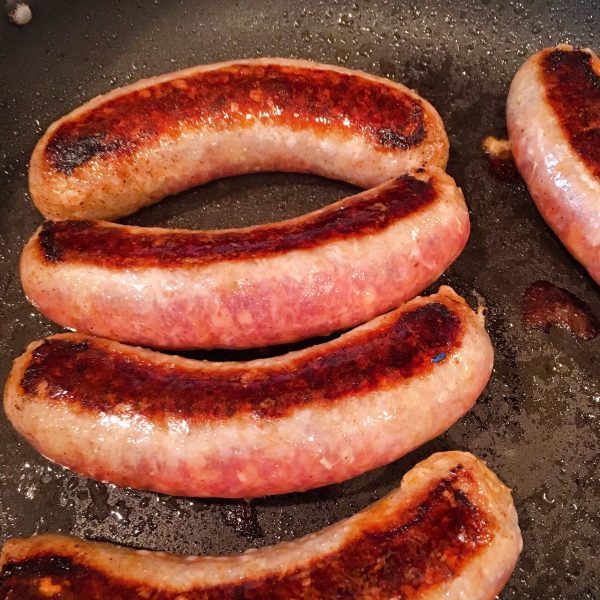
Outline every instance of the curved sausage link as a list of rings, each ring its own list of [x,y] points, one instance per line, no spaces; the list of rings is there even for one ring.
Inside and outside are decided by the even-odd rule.
[[[411,299],[439,276],[463,249],[469,234],[469,219],[463,196],[450,177],[436,167],[406,175],[302,217],[279,223],[235,230],[191,231],[130,227],[103,222],[74,221],[46,222],[28,243],[21,259],[21,278],[26,295],[37,308],[55,322],[75,330],[123,342],[161,348],[240,348],[273,345],[326,334],[362,323]]]
[[[493,600],[511,575],[522,546],[522,540],[510,492],[486,466],[472,455],[464,452],[436,453],[405,474],[400,487],[378,502],[352,517],[301,539],[236,555],[216,557],[185,557],[157,552],[146,552],[56,535],[44,535],[26,539],[13,539],[6,543],[1,556],[0,591],[3,598],[45,599],[49,597],[126,600],[152,598],[157,600],[278,599],[284,600],[330,598],[429,600]]]
[[[574,257],[587,269],[594,280],[600,284],[600,59],[590,50],[580,50],[568,45],[561,45],[554,48],[548,48],[532,56],[516,74],[511,85],[507,105],[507,123],[515,162],[528,187],[532,197],[543,217]]]
[[[300,491],[342,481],[392,461],[445,431],[472,406],[490,377],[494,353],[481,318],[449,288],[443,287],[438,294],[417,299],[332,341],[278,357],[245,362],[215,363],[181,358],[77,334],[61,334],[33,344],[15,362],[5,389],[4,405],[7,416],[20,433],[45,456],[84,475],[119,485],[185,496],[251,497]]]
[[[48,219],[118,219],[166,196],[217,178],[255,171],[287,171],[308,172],[353,183],[361,187],[370,188],[398,175],[425,165],[445,167],[448,156],[448,141],[441,119],[431,105],[403,85],[357,71],[305,61],[275,58],[242,60],[196,67],[140,81],[93,99],[51,125],[34,150],[30,163],[29,178],[31,195],[38,209]]]

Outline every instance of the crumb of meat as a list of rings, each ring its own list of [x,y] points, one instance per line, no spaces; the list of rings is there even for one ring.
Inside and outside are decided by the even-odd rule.
[[[499,179],[505,181],[514,181],[518,179],[519,175],[513,158],[510,141],[505,139],[499,139],[492,136],[487,136],[483,141],[482,145],[488,159],[491,173]]]
[[[11,21],[17,25],[25,25],[31,21],[32,17],[32,12],[30,6],[25,2],[21,0],[16,1],[12,0],[9,0],[6,5],[6,11]]]

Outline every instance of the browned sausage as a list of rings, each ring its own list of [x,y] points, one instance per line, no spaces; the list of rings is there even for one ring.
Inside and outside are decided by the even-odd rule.
[[[52,535],[10,540],[4,547],[1,558],[0,595],[7,600],[60,598],[95,600],[172,600],[263,599],[276,600],[353,598],[359,600],[397,599],[408,600],[493,600],[510,576],[523,545],[510,492],[486,466],[472,455],[464,452],[446,452],[433,455],[407,473],[398,489],[355,516],[302,539],[226,557],[185,557],[157,552],[146,552]]]
[[[242,363],[214,363],[184,359],[76,334],[61,334],[33,344],[14,364],[5,391],[4,408],[12,424],[45,456],[84,475],[120,485],[190,496],[250,497],[304,490],[341,481],[390,462],[446,430],[472,406],[490,377],[494,354],[482,320],[447,286],[435,295],[417,299],[330,342],[277,357]]]

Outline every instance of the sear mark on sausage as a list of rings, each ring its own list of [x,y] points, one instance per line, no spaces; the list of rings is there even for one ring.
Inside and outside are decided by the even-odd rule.
[[[591,53],[580,50],[566,50],[556,49],[545,56],[543,62],[543,75],[545,82],[546,96],[572,146],[586,164],[594,176],[600,178],[600,75],[593,70]]]
[[[107,101],[89,112],[64,122],[53,134],[45,150],[48,161],[54,170],[71,176],[78,167],[96,158],[104,159],[129,154],[140,146],[176,135],[188,125],[201,123],[212,130],[228,129],[235,123],[241,127],[249,127],[266,120],[273,125],[350,136],[358,134],[378,148],[409,148],[422,142],[426,134],[422,104],[399,89],[384,86],[360,76],[339,73],[332,70],[317,70],[293,66],[237,64],[157,83]]]
[[[50,262],[69,262],[99,265],[121,269],[156,266],[196,266],[223,261],[271,256],[301,249],[308,249],[324,243],[369,235],[380,231],[430,205],[437,197],[435,181],[417,179],[409,174],[397,178],[387,187],[376,192],[357,195],[303,218],[244,229],[206,232],[199,231],[166,230],[142,232],[125,227],[116,227],[93,221],[47,221],[40,231],[39,242],[44,258]]]
[[[201,421],[222,420],[241,414],[250,414],[260,419],[281,418],[296,408],[314,404],[331,404],[350,395],[363,393],[427,373],[436,368],[435,359],[442,353],[448,354],[461,345],[463,326],[460,316],[441,303],[432,303],[388,319],[380,328],[365,331],[360,338],[334,348],[308,353],[284,365],[252,368],[243,363],[235,363],[226,369],[220,368],[221,363],[200,362],[175,367],[169,362],[149,364],[147,360],[107,348],[93,341],[83,344],[61,339],[49,339],[35,349],[21,380],[21,387],[26,394],[35,395],[42,388],[48,401],[76,405],[83,410],[100,411],[107,414],[121,414],[133,407],[136,413],[158,422],[171,416]]]
[[[0,588],[14,597],[35,599],[48,598],[50,591],[66,598],[109,598],[116,600],[151,597],[155,600],[211,600],[234,598],[249,600],[262,598],[287,599],[344,597],[381,599],[393,597],[408,600],[420,598],[423,593],[457,577],[465,567],[494,538],[495,524],[492,518],[475,505],[460,488],[461,481],[475,482],[472,475],[459,464],[447,478],[438,481],[431,490],[408,507],[402,505],[350,539],[338,549],[286,572],[219,585],[196,586],[191,589],[174,591],[156,588],[144,583],[110,575],[85,564],[85,554],[66,556],[49,553],[5,565],[1,575]]]

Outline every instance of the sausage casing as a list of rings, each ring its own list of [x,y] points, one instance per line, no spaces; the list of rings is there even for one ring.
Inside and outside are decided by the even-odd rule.
[[[390,462],[445,431],[472,406],[490,377],[494,354],[481,317],[449,288],[443,286],[438,294],[417,298],[398,309],[326,343],[277,357],[245,362],[218,363],[185,359],[78,334],[61,334],[33,344],[14,364],[5,389],[4,406],[8,418],[21,434],[45,456],[86,476],[124,486],[186,496],[249,497],[300,491],[341,481]]]
[[[1,558],[0,589],[3,598],[27,598],[33,600],[51,597],[97,600],[137,600],[152,598],[157,600],[278,599],[284,600],[330,598],[429,600],[493,600],[509,578],[522,547],[522,540],[510,492],[482,462],[466,452],[436,453],[405,474],[400,487],[381,500],[352,517],[301,539],[226,557],[185,557],[157,552],[138,551],[56,535],[10,540],[4,547]]]

